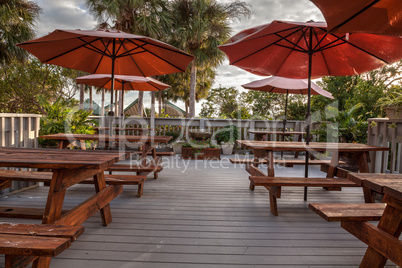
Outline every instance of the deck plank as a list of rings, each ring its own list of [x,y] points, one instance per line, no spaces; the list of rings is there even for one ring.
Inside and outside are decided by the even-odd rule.
[[[95,268],[125,267],[148,268],[194,268],[271,267],[275,268],[306,267],[358,267],[366,248],[365,244],[361,242],[341,228],[338,222],[327,222],[307,208],[309,203],[364,203],[363,193],[360,188],[346,188],[339,192],[329,192],[319,188],[309,188],[309,201],[303,202],[303,187],[283,187],[282,194],[283,198],[278,200],[281,211],[280,217],[275,217],[268,212],[268,192],[263,188],[256,188],[254,192],[249,190],[248,173],[244,170],[244,166],[230,164],[228,160],[212,161],[189,160],[185,162],[177,156],[165,159],[175,159],[174,163],[164,162],[165,167],[158,180],[147,180],[142,199],[133,199],[132,195],[138,189],[134,186],[124,187],[123,193],[111,202],[113,221],[108,227],[103,227],[98,212],[83,224],[87,230],[66,252],[52,259],[51,267],[65,268],[76,267]],[[39,187],[31,190],[10,195],[0,199],[0,206],[41,207],[46,203],[47,187]],[[76,185],[67,191],[64,209],[72,208],[95,190],[92,185]],[[304,176],[304,167],[287,168],[276,165],[276,174],[283,176]],[[311,177],[326,176],[313,166],[310,171]],[[20,219],[10,219],[16,222],[24,222]],[[205,162],[213,165],[205,168]],[[389,262],[387,267],[396,267]],[[267,169],[261,165],[262,171]],[[37,223],[37,219],[30,222]]]

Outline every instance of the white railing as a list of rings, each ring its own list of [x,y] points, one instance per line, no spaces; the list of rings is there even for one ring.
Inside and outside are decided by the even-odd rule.
[[[40,125],[40,121],[41,115],[33,114],[20,114],[0,113],[0,147],[15,147],[34,148],[38,148],[38,140]],[[0,191],[0,195],[23,188],[27,187],[35,183],[13,181],[12,187],[5,189]]]
[[[190,131],[203,130],[213,133],[226,126],[231,125],[237,126],[239,129],[240,139],[254,139],[254,135],[247,132],[250,130],[283,130],[283,120],[276,121],[272,120],[254,120],[232,119],[223,119],[187,118],[155,118],[155,133],[158,135],[164,135],[168,132],[173,131],[181,132],[179,139],[184,140]],[[125,127],[140,127],[149,128],[151,125],[151,118],[127,117],[123,119]],[[286,129],[296,131],[303,131],[305,121],[299,121],[289,120],[286,124]],[[102,126],[109,126],[108,117],[90,117],[92,118],[100,120]],[[112,125],[119,125],[121,118],[115,117]],[[136,134],[135,130],[131,133],[128,131],[129,134]]]
[[[372,145],[388,147],[391,148],[389,152],[379,153],[375,154],[373,152],[370,156],[372,161],[371,162],[370,171],[378,173],[384,172],[397,173],[402,173],[402,120],[392,120],[385,118],[377,118],[373,119],[368,120],[369,125],[368,130],[368,144]]]

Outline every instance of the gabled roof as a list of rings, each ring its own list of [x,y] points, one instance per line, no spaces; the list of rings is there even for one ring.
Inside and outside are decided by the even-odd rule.
[[[166,100],[164,101],[165,105],[165,113],[171,116],[185,116],[186,112],[182,109],[170,102]]]
[[[96,116],[100,115],[101,108],[100,107],[95,101],[92,101],[92,108],[93,112],[92,115],[98,115]],[[86,99],[83,104],[83,110],[87,111],[88,110],[90,109],[90,100],[88,99]]]

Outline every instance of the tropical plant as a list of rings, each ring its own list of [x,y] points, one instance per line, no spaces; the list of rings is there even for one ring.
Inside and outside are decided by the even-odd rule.
[[[171,3],[171,14],[173,38],[172,44],[184,50],[195,57],[191,65],[189,100],[189,112],[188,117],[195,117],[195,106],[197,73],[199,69],[207,68],[216,68],[225,58],[223,52],[218,49],[218,45],[223,44],[229,38],[230,32],[229,24],[231,20],[249,16],[251,11],[244,2],[236,1],[225,4],[218,3],[216,0],[173,0]]]
[[[363,104],[359,104],[346,111],[339,111],[337,108],[329,106],[326,110],[326,121],[321,123],[319,127],[315,130],[311,132],[315,135],[318,135],[318,141],[325,142],[367,143],[367,135],[368,121],[360,119],[356,119],[355,114],[358,110],[362,108]]]
[[[92,120],[88,118],[91,115],[92,111],[77,110],[73,108],[74,102],[65,100],[59,97],[55,102],[51,103],[45,98],[43,96],[39,96],[39,101],[43,107],[45,111],[45,116],[41,118],[40,127],[40,135],[45,135],[61,133],[93,134],[95,132],[93,126],[98,124],[96,120]],[[49,145],[55,145],[57,141],[51,140],[40,140],[39,142],[42,146]]]
[[[402,89],[399,87],[394,87],[391,91],[387,92],[387,94],[383,97],[378,100],[377,105],[378,106],[382,108],[391,107],[399,109],[402,109]]]
[[[0,65],[10,64],[13,59],[21,61],[27,57],[27,52],[19,47],[15,46],[18,43],[26,41],[35,38],[35,32],[34,28],[35,24],[35,21],[38,17],[40,11],[39,7],[34,1],[18,0],[4,0],[0,2],[0,51]]]

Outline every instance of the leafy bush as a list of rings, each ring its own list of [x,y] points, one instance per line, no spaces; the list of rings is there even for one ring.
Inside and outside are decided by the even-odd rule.
[[[40,96],[39,100],[44,109],[47,115],[41,118],[40,127],[40,135],[45,135],[61,133],[93,134],[95,132],[92,125],[97,125],[97,121],[88,119],[88,118],[92,113],[92,111],[76,110],[72,107],[72,103],[60,98],[58,98],[54,103],[50,103],[46,98]],[[41,146],[56,145],[58,141],[52,140],[40,140],[39,142]]]
[[[177,141],[177,139],[181,136],[181,132],[176,130],[172,130],[174,131],[166,131],[165,134],[166,136],[170,136],[173,138],[167,143],[172,143],[176,141]]]
[[[233,143],[237,140],[239,135],[239,131],[237,127],[232,125],[230,125],[221,129],[214,133],[214,137],[218,144],[227,143]]]

